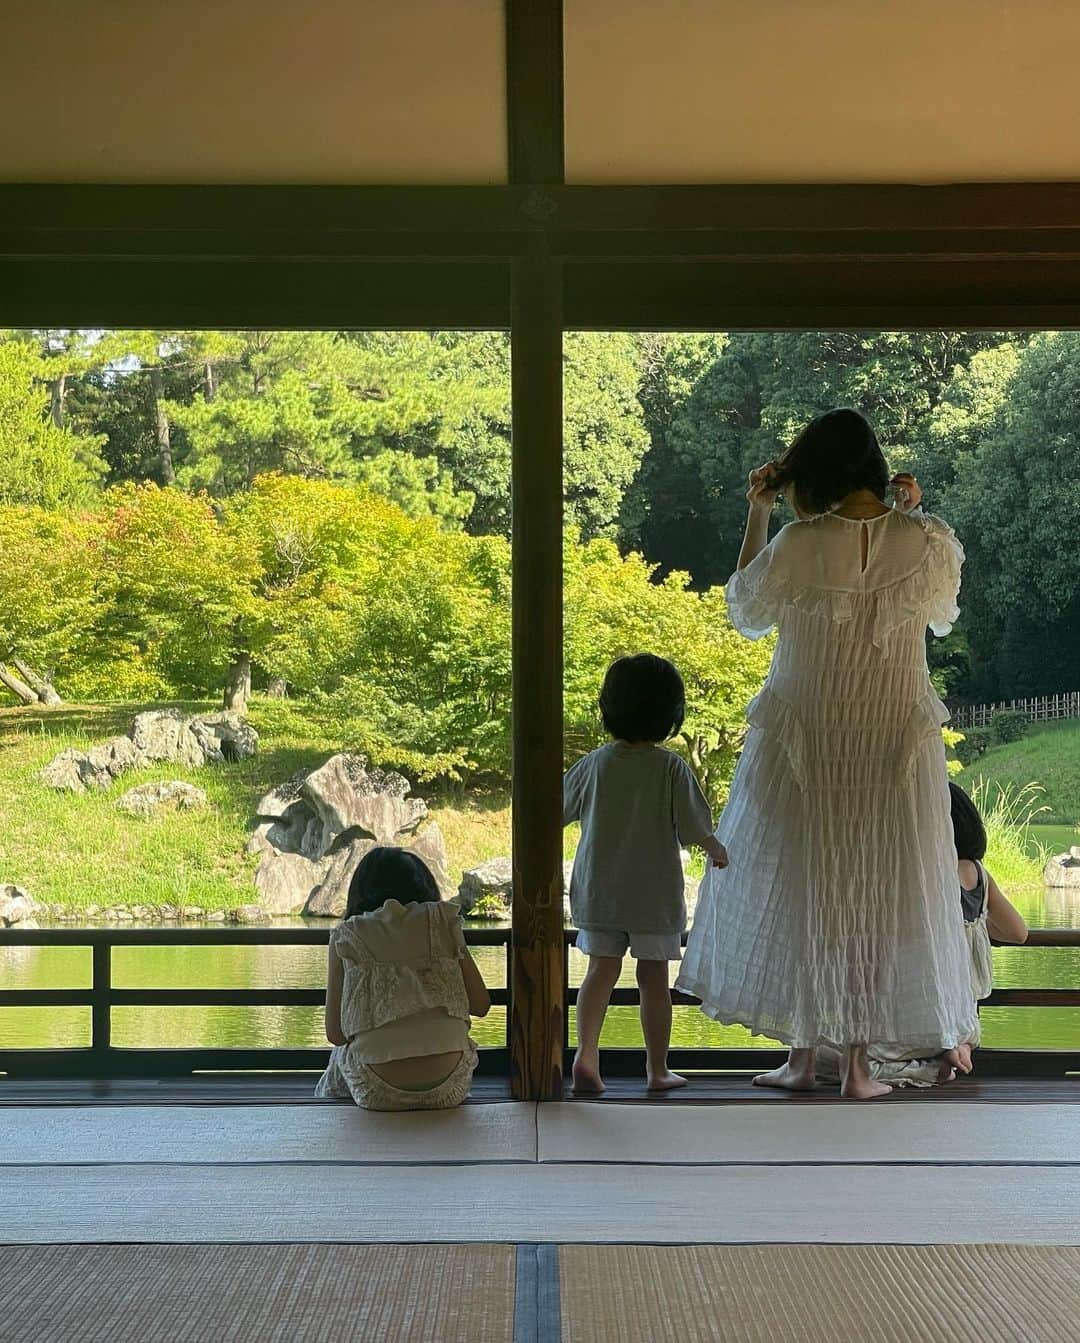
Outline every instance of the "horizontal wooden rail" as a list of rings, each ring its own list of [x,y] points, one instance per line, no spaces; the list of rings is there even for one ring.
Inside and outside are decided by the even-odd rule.
[[[91,1009],[91,1046],[85,1049],[0,1049],[0,1072],[23,1076],[54,1077],[183,1075],[200,1071],[321,1070],[330,1054],[328,1048],[165,1048],[120,1048],[110,1042],[114,1008],[253,1007],[322,1007],[326,997],[324,988],[126,988],[113,985],[112,949],[143,946],[273,946],[326,945],[331,926],[317,927],[205,927],[0,929],[0,946],[87,947],[92,951],[92,986],[80,988],[0,989],[0,1007],[82,1007]],[[980,1071],[1050,1077],[1080,1069],[1080,1051],[984,1050],[980,1054]],[[693,1071],[741,1071],[771,1066],[783,1052],[765,1048],[676,1048],[671,1053],[672,1067]],[[995,988],[984,1006],[1080,1008],[1080,984],[1075,988]],[[1066,948],[1080,946],[1080,929],[1031,929],[1026,946]],[[641,1072],[641,1049],[604,1049],[604,1067],[613,1075]],[[510,947],[509,928],[467,928],[466,941],[471,947]],[[481,1071],[492,1076],[507,1073],[510,1055],[505,1045],[481,1050]],[[610,1002],[616,1007],[636,1007],[640,1001],[637,986],[615,988]],[[490,990],[493,1004],[502,1008],[511,1005],[508,985]],[[673,989],[672,1002],[681,1008],[700,1005],[695,997]],[[577,1002],[577,988],[566,988],[566,1011]],[[563,936],[568,951],[577,933],[568,929]]]

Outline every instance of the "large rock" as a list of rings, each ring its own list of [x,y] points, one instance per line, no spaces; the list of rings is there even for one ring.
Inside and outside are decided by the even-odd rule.
[[[464,872],[458,891],[458,901],[463,913],[475,918],[503,919],[510,916],[512,905],[512,886],[513,882],[512,863],[509,858],[495,858]],[[562,868],[564,914],[569,913],[569,893],[573,862],[567,860]]]
[[[95,788],[105,788],[127,770],[159,762],[179,763],[194,767],[240,760],[255,754],[258,748],[258,734],[240,715],[230,711],[200,716],[187,715],[176,708],[147,711],[136,716],[130,734],[111,738],[85,751],[70,749],[63,751],[44,767],[40,777],[51,788],[79,793]]]
[[[146,819],[159,814],[181,810],[192,810],[207,806],[208,796],[203,790],[183,781],[175,780],[139,785],[125,792],[116,802],[118,810]]]
[[[37,927],[36,917],[44,912],[43,907],[37,902],[23,889],[13,884],[0,884],[0,926],[10,927],[17,925]]]
[[[511,911],[513,878],[512,861],[508,858],[495,858],[464,872],[458,891],[458,899],[462,912],[476,918],[505,918]]]
[[[47,785],[57,790],[83,793],[89,790],[109,787],[118,776],[142,763],[139,754],[130,737],[117,736],[106,740],[85,751],[70,748],[62,752],[44,767],[40,776]]]
[[[197,766],[242,760],[256,754],[258,747],[258,734],[239,714],[229,711],[200,716],[190,716],[177,709],[149,710],[136,716],[131,731],[131,739],[143,763],[165,761]]]
[[[444,896],[451,893],[444,840],[436,824],[423,825],[428,812],[423,800],[409,797],[409,784],[401,775],[369,766],[364,756],[344,753],[332,756],[318,768],[297,773],[259,801],[257,824],[248,843],[248,852],[259,857],[255,880],[261,903],[273,916],[301,910],[312,916],[339,917],[344,912],[349,884],[362,857],[376,845],[387,844],[412,848],[429,865]]]
[[[1080,847],[1073,847],[1069,852],[1056,855],[1048,861],[1044,870],[1044,882],[1047,887],[1080,890]]]

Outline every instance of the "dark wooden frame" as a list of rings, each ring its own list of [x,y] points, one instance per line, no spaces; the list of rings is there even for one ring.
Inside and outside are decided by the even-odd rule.
[[[514,376],[515,951],[512,1038],[515,1095],[556,1095],[564,979],[553,899],[561,845],[555,797],[561,742],[560,559],[556,494],[560,451],[557,332],[565,327],[711,329],[963,326],[996,329],[1080,326],[1080,183],[940,186],[567,186],[564,182],[562,0],[506,0],[509,184],[501,187],[273,187],[0,185],[0,324],[12,326],[511,328],[518,368]]]
[[[112,951],[119,946],[273,946],[326,945],[329,928],[199,928],[176,926],[155,928],[0,929],[0,946],[88,947],[92,956],[91,986],[83,989],[0,989],[0,1007],[87,1007],[91,1013],[90,1047],[0,1048],[0,1073],[17,1079],[34,1078],[176,1077],[205,1072],[321,1071],[330,1055],[327,1048],[174,1048],[116,1047],[111,1040],[112,1008],[207,1006],[266,1007],[322,1007],[326,990],[310,988],[118,988],[112,984]],[[520,933],[501,928],[467,930],[466,939],[471,946],[500,946],[507,949],[507,986],[490,990],[494,1005],[507,1007],[507,1044],[480,1049],[479,1073],[488,1076],[505,1076],[510,1066],[512,1080],[561,1095],[563,1069],[570,1061],[563,1047],[566,1016],[578,997],[576,988],[560,989],[559,1026],[543,1023],[549,1048],[541,1078],[521,1077],[513,1035],[532,1019],[552,980],[566,984],[565,953],[575,935],[561,929],[555,935],[557,954],[550,958],[546,924],[541,936],[524,939],[525,974],[517,966],[523,953]],[[979,1051],[980,1074],[1056,1077],[1080,1071],[1080,1052],[985,1049]],[[730,1072],[773,1066],[783,1058],[782,1051],[757,1048],[678,1048],[671,1051],[672,1067],[687,1071]],[[1080,1007],[1080,989],[996,989],[985,1005],[1017,1007]],[[643,1050],[630,1048],[603,1049],[603,1069],[612,1076],[642,1076]],[[1080,929],[1036,929],[1031,931],[1030,946],[1070,947],[1080,945]],[[611,997],[614,1006],[638,1006],[638,989],[617,988]],[[691,1009],[699,1000],[674,991],[674,1005]],[[530,999],[520,1017],[515,1019],[514,998],[523,991]],[[550,975],[536,987],[530,976]]]

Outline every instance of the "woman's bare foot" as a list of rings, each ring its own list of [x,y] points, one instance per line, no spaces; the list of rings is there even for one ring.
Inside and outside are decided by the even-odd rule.
[[[891,1092],[892,1086],[871,1079],[867,1045],[849,1045],[844,1053],[841,1069],[841,1096],[846,1099],[871,1100],[885,1096]]]
[[[793,1068],[790,1063],[786,1063],[779,1068],[756,1076],[751,1080],[754,1086],[769,1087],[794,1091],[810,1091],[816,1089],[816,1078],[813,1071],[808,1072],[801,1068]]]
[[[938,1073],[936,1079],[937,1084],[944,1084],[955,1080],[956,1074],[956,1069],[947,1052],[941,1056]]]
[[[873,1100],[889,1094],[893,1088],[889,1085],[862,1077],[850,1077],[841,1085],[841,1096],[846,1099],[865,1100]]]
[[[961,1043],[953,1049],[946,1051],[943,1057],[955,1070],[964,1074],[970,1074],[973,1070],[972,1045],[965,1043]]]
[[[606,1089],[597,1066],[576,1057],[573,1064],[572,1073],[573,1091],[583,1093],[598,1094],[603,1093]]]
[[[648,1091],[670,1091],[687,1085],[687,1078],[666,1069],[664,1072],[648,1078]]]

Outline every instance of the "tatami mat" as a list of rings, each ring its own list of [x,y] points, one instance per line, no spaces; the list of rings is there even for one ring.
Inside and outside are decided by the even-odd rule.
[[[873,1339],[879,1343],[946,1340],[950,1343],[1076,1343],[1080,1338],[1080,1250],[996,1244],[965,1246],[774,1246],[716,1247],[585,1246],[560,1250],[561,1343],[650,1343],[674,1338],[683,1343],[714,1343],[718,1338],[748,1343],[842,1343]]]
[[[602,1103],[543,1104],[538,1111],[540,1161],[674,1163],[804,1163],[827,1162],[871,1163],[920,1162],[941,1163],[1080,1162],[1080,1107],[1041,1104],[969,1106],[961,1102],[930,1107],[877,1105],[863,1107],[839,1100],[832,1105],[782,1106],[771,1104],[712,1107],[615,1106]]]
[[[536,1115],[533,1103],[503,1103],[438,1112],[374,1113],[351,1106],[290,1106],[228,1107],[132,1106],[120,1110],[101,1107],[27,1107],[0,1109],[0,1164],[130,1162],[204,1163],[209,1162],[447,1162],[534,1161],[536,1157]]]
[[[392,1339],[399,1343],[513,1343],[515,1254],[510,1246],[314,1246],[310,1245],[148,1246],[64,1246],[13,1247],[0,1256],[0,1341],[8,1343],[209,1343],[293,1343],[304,1338],[329,1343]]]
[[[1080,1167],[1008,1167],[746,1166],[482,1165],[468,1166],[80,1166],[8,1166],[0,1180],[0,1238],[5,1242],[222,1241],[473,1242],[754,1242],[927,1243],[1004,1241],[1049,1244],[1080,1244]]]

